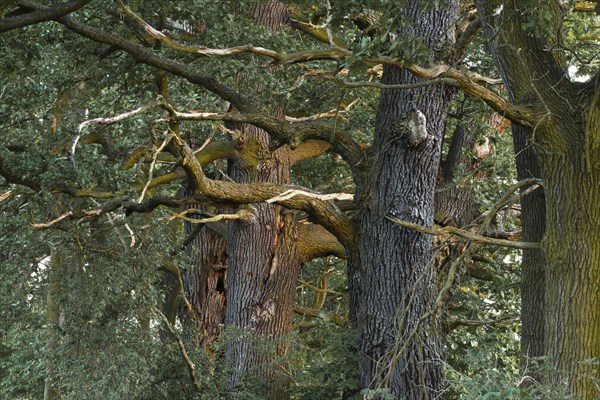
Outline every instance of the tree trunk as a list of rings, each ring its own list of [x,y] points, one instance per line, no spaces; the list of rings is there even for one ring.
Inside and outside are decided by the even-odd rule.
[[[234,336],[227,346],[226,353],[227,365],[231,370],[230,386],[238,386],[248,372],[258,368],[264,368],[277,358],[283,357],[289,352],[289,344],[286,338],[291,333],[295,289],[300,269],[295,214],[270,204],[254,204],[249,206],[252,216],[248,219],[235,221],[229,224],[228,245],[228,293],[226,317],[226,325]],[[241,158],[231,163],[230,175],[235,181],[245,183],[254,182],[289,183],[289,151],[286,147],[276,151],[272,157],[256,165],[248,164]],[[285,377],[277,373],[269,366],[266,371],[257,371],[259,380],[270,381],[270,398],[285,398]],[[266,150],[268,135],[254,127],[245,126],[245,146],[261,141],[260,149]],[[270,341],[274,348],[258,348],[258,344],[264,345],[266,340]],[[248,154],[253,160],[257,154]],[[264,160],[264,153],[257,157]],[[247,153],[242,148],[241,155]]]
[[[441,162],[435,194],[435,212],[434,219],[436,224],[461,228],[470,223],[479,216],[479,212],[474,202],[474,190],[473,185],[466,183],[457,184],[455,177],[476,174],[479,164],[479,160],[474,160],[470,153],[475,144],[474,138],[467,134],[459,121],[456,126],[446,159]]]
[[[545,355],[544,349],[545,283],[545,271],[546,263],[544,254],[541,249],[524,249],[522,255],[521,267],[522,271],[521,296],[521,362],[523,369],[529,364],[528,359],[532,357],[541,357]],[[521,205],[522,240],[528,242],[541,242],[545,229],[545,198],[543,189],[539,188],[521,197],[520,201]],[[533,178],[542,178],[539,160],[528,137],[530,132],[518,125],[512,124],[513,142],[518,180]],[[531,371],[524,370],[523,372],[531,375]]]
[[[564,127],[561,133],[561,142],[554,142],[553,152],[539,152],[546,186],[547,228],[542,244],[547,259],[545,302],[546,306],[545,337],[545,353],[557,370],[556,382],[567,381],[573,392],[579,399],[590,400],[599,395],[596,385],[600,376],[597,365],[588,363],[594,359],[596,363],[600,356],[600,160],[595,150],[590,156],[590,165],[586,163],[585,135],[600,135],[600,128],[595,125],[593,131],[586,132],[581,123],[577,124],[575,119],[570,119],[571,128]]]
[[[426,226],[433,226],[434,196],[447,109],[453,92],[451,88],[439,85],[405,91],[383,90],[379,106],[374,145],[374,158],[371,168],[371,181],[367,182],[360,198],[358,224],[360,231],[359,260],[352,260],[350,284],[359,285],[356,315],[359,342],[359,363],[362,387],[388,388],[396,398],[416,399],[439,398],[442,391],[442,367],[444,348],[438,315],[434,314],[431,319],[423,315],[432,309],[435,292],[435,273],[432,261],[434,256],[431,236],[398,226],[386,217],[393,217]],[[410,34],[420,36],[431,49],[443,42],[451,42],[457,3],[452,0],[446,9],[427,12],[421,11],[417,1],[406,4],[406,12],[415,22]],[[414,83],[419,80],[406,71],[385,66],[382,81],[388,84]],[[427,134],[424,136],[406,126],[407,119],[419,119],[419,112],[425,117]],[[358,273],[360,284],[351,276]]]

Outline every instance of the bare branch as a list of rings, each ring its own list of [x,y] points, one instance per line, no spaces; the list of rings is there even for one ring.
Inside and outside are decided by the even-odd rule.
[[[157,158],[160,153],[168,144],[173,136],[172,134],[168,134],[165,138],[160,146],[156,150],[153,155],[148,174],[148,180],[144,186],[138,202],[140,202],[143,200],[152,180],[155,166]]]
[[[354,200],[354,195],[345,193],[341,193],[321,194],[309,192],[304,190],[294,189],[290,189],[272,198],[266,200],[267,203],[282,202],[280,201],[288,200],[296,196],[304,196],[317,199],[324,201],[339,200]]]
[[[13,193],[12,191],[8,191],[0,195],[0,202],[5,200],[9,198]]]
[[[219,214],[217,215],[199,219],[186,217],[185,215],[190,214],[206,214],[205,212],[194,209],[188,209],[180,213],[174,214],[166,220],[170,222],[175,219],[182,219],[188,222],[195,224],[204,224],[216,222],[224,220],[232,220],[249,219],[251,216],[251,212],[248,208],[244,208],[233,214]]]
[[[78,125],[77,130],[80,133],[83,129],[92,125],[108,125],[120,122],[126,119],[146,112],[157,107],[162,104],[162,100],[160,99],[153,102],[135,109],[118,115],[113,117],[103,118],[96,118],[84,121]]]
[[[384,84],[380,82],[366,81],[346,81],[338,78],[325,71],[312,71],[302,75],[306,77],[317,76],[332,82],[340,87],[347,88],[371,87],[381,89],[387,89],[404,90],[440,84],[456,85],[456,81],[454,79],[441,77],[439,78],[435,78],[425,81],[408,84]]]
[[[29,224],[33,227],[38,228],[45,228],[49,227],[62,220],[73,215],[73,211],[69,211],[65,213],[64,213],[60,216],[46,223],[33,223]],[[96,215],[98,214],[93,214]]]

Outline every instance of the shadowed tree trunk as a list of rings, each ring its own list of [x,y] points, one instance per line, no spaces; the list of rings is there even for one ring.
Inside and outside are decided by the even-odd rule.
[[[543,251],[539,249],[523,249],[521,265],[522,271],[521,298],[521,322],[522,326],[521,339],[522,366],[527,365],[527,359],[531,357],[540,357],[544,356],[545,283],[545,271],[546,263]],[[527,242],[541,242],[545,231],[545,200],[543,188],[539,188],[522,196],[520,200],[521,204],[522,239]],[[535,153],[533,145],[528,138],[532,136],[526,129],[514,123],[512,129],[518,180],[533,178],[542,178],[538,157]],[[532,371],[524,371],[530,375]]]
[[[358,332],[361,381],[362,387],[388,387],[396,398],[414,399],[439,398],[442,390],[442,364],[444,348],[438,317],[420,319],[432,306],[432,301],[435,296],[435,272],[432,266],[433,253],[431,236],[398,226],[386,217],[392,217],[429,227],[433,225],[435,187],[447,111],[453,90],[441,85],[402,91],[383,89],[379,105],[370,176],[360,197],[358,221],[360,239],[358,259],[350,259],[351,273],[362,277],[360,282],[350,279],[351,291],[358,291],[358,300],[354,310]],[[417,1],[406,4],[406,13],[415,22],[412,28],[399,34],[411,34],[421,38],[430,48],[454,41],[453,26],[456,18],[457,2],[451,1],[447,8],[428,12],[421,10]],[[414,83],[420,80],[407,71],[385,65],[382,82],[388,84]],[[427,131],[410,128],[409,119]]]
[[[474,202],[474,192],[471,184],[457,182],[456,177],[475,174],[479,161],[471,159],[470,151],[474,146],[474,139],[467,134],[459,121],[454,131],[447,157],[441,162],[435,197],[435,222],[443,226],[452,226],[461,228],[472,222],[479,214]]]

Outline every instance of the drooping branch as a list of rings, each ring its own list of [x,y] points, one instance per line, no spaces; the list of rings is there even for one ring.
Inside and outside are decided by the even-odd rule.
[[[198,379],[196,375],[196,367],[194,363],[190,357],[185,347],[185,345],[180,335],[175,329],[168,319],[159,308],[155,308],[155,311],[167,328],[170,333],[176,341],[181,354],[185,362],[188,369],[189,374],[194,386],[195,391],[198,393],[202,393],[202,388]]]
[[[0,33],[20,28],[42,22],[53,20],[57,18],[65,16],[80,9],[92,1],[90,0],[75,0],[68,2],[52,6],[40,8],[34,11],[29,11],[24,14],[0,18]],[[26,6],[23,8],[30,9],[21,2],[19,0],[16,5]]]

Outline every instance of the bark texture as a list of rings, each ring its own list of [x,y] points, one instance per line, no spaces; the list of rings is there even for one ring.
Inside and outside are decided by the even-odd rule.
[[[552,380],[556,383],[567,382],[577,399],[587,400],[598,397],[596,383],[600,376],[598,370],[585,361],[600,358],[600,186],[600,124],[596,78],[585,84],[570,82],[566,77],[566,67],[559,52],[546,52],[555,42],[563,9],[559,0],[540,3],[512,1],[506,2],[480,0],[476,2],[479,14],[500,70],[514,101],[529,105],[536,119],[536,129],[528,133],[540,162],[545,187],[546,215],[546,231],[542,241],[542,249],[546,257],[545,282],[545,305],[524,310],[534,313],[545,309],[543,339],[543,351],[557,371]],[[550,29],[540,25],[537,32],[528,31],[526,23],[534,15],[550,15]]]
[[[521,343],[522,365],[527,365],[529,357],[540,357],[544,356],[545,284],[545,271],[546,263],[544,254],[541,249],[523,249],[521,265],[522,272],[521,295]],[[528,242],[541,242],[545,231],[546,222],[545,217],[545,199],[543,187],[522,196],[520,200],[521,206],[522,240]],[[530,139],[531,135],[526,129],[518,125],[514,124],[512,128],[514,149],[518,180],[533,178],[542,178],[539,160]]]
[[[229,259],[228,276],[228,296],[226,316],[226,326],[233,328],[234,336],[226,350],[226,362],[232,373],[230,385],[237,386],[247,373],[287,354],[290,347],[285,337],[291,333],[295,288],[300,269],[295,214],[277,206],[263,203],[249,205],[252,214],[250,218],[230,223],[228,233],[228,255]],[[253,142],[260,145],[260,162],[254,164],[243,158],[245,153],[242,149],[240,158],[231,161],[230,176],[236,181],[242,183],[256,182],[289,183],[289,161],[287,148],[278,149],[273,155],[267,154],[267,133],[250,126],[244,126],[245,146]],[[284,377],[280,374],[275,378],[275,371],[255,371],[264,379],[275,380],[271,396],[275,398],[284,398]],[[270,340],[275,347],[270,349],[257,347],[261,340]],[[254,160],[254,152],[245,154]]]
[[[361,236],[357,255],[350,252],[350,290],[358,293],[357,299],[351,303],[357,326],[361,383],[364,387],[376,388],[387,387],[397,398],[416,399],[439,399],[442,391],[442,364],[444,349],[438,318],[420,318],[431,309],[435,290],[435,276],[431,237],[396,225],[386,218],[390,216],[429,227],[433,225],[435,188],[446,116],[453,89],[440,85],[404,91],[382,90],[379,107],[370,176],[360,197],[358,224]],[[421,38],[429,48],[452,42],[457,2],[451,1],[446,9],[426,12],[420,9],[418,2],[409,2],[406,6],[406,14],[415,21],[414,26],[399,34],[411,34]],[[413,83],[420,80],[404,70],[385,66],[382,81],[388,84]],[[426,129],[426,134],[408,129],[407,121],[418,118]]]

